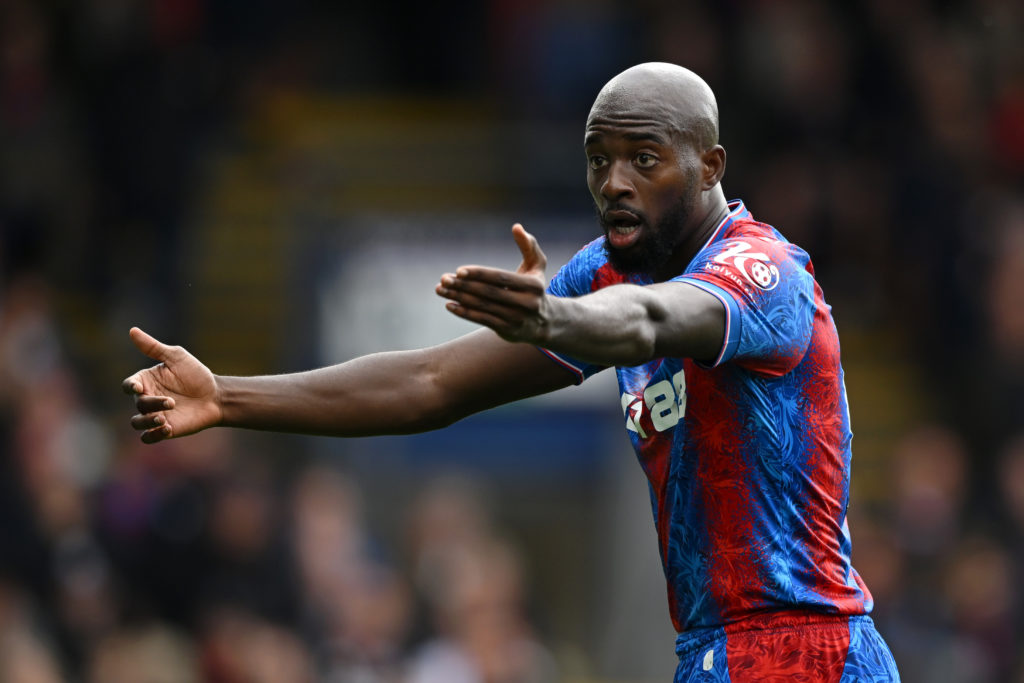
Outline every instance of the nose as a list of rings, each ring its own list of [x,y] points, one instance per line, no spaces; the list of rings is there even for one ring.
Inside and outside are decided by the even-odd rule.
[[[607,173],[601,185],[600,190],[602,196],[609,201],[614,201],[619,199],[633,196],[634,190],[630,177],[630,164],[616,161],[609,164]]]

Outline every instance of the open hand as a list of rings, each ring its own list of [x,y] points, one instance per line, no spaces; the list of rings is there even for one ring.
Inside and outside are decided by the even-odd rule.
[[[450,300],[445,307],[455,315],[490,328],[508,341],[541,343],[547,335],[545,279],[546,258],[536,239],[519,224],[512,227],[513,237],[522,255],[522,262],[514,273],[506,270],[474,265],[460,266],[455,273],[445,273],[436,289],[437,294]]]
[[[133,396],[138,413],[131,418],[131,427],[142,432],[141,440],[146,443],[152,443],[197,432],[220,422],[222,413],[219,403],[216,379],[210,370],[182,347],[166,345],[134,326],[128,334],[140,352],[161,363],[135,373],[123,381],[122,387],[125,392]]]

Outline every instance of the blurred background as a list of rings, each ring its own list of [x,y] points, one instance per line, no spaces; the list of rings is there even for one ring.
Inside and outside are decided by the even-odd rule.
[[[535,0],[339,3],[323,0],[1,0],[0,10],[0,681],[13,682],[151,683],[520,681],[633,682],[670,680],[673,644],[645,482],[629,448],[611,376],[418,437],[340,440],[218,430],[149,448],[137,443],[119,381],[148,362],[127,341],[131,324],[190,349],[217,373],[242,374],[298,371],[372,351],[432,344],[467,331],[431,292],[439,274],[461,263],[517,264],[508,226],[520,220],[539,237],[554,267],[598,233],[584,179],[583,124],[592,99],[606,79],[636,62],[665,59],[702,74],[718,95],[727,157],[726,192],[809,251],[840,328],[854,429],[853,560],[876,597],[875,618],[908,681],[1024,681],[1024,84],[1024,6],[1011,0],[822,3],[811,0],[713,1]]]

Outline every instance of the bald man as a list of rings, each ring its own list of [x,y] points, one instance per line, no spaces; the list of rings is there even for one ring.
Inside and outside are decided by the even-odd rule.
[[[245,378],[216,376],[182,348],[166,346],[135,327],[129,333],[140,350],[160,363],[123,381],[139,412],[130,420],[147,444],[219,426],[350,436],[410,433],[440,428],[477,411],[578,383],[607,367],[616,368],[625,425],[649,482],[659,548],[667,580],[669,609],[678,634],[676,681],[755,681],[790,675],[813,681],[900,680],[891,655],[869,618],[873,598],[850,563],[851,542],[845,518],[849,492],[851,433],[836,330],[807,254],[770,226],[756,221],[740,201],[727,202],[721,186],[727,156],[718,142],[718,111],[713,92],[697,75],[673,64],[642,64],[617,75],[599,92],[586,123],[587,182],[599,213],[603,235],[581,249],[546,285],[546,259],[535,239],[518,224],[511,231],[523,259],[515,272],[467,264],[441,277],[436,291],[452,314],[479,324],[482,329],[437,347],[379,354],[300,374]],[[399,401],[406,408],[399,415],[388,408]]]

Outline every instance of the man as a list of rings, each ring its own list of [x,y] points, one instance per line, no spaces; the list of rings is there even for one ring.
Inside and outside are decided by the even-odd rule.
[[[712,91],[698,76],[673,64],[643,64],[619,74],[601,90],[588,116],[585,140],[588,182],[605,234],[578,252],[545,289],[545,258],[535,239],[517,224],[512,233],[524,259],[516,272],[467,265],[441,277],[437,290],[451,312],[485,328],[434,348],[370,355],[332,367],[291,375],[243,378],[215,376],[182,348],[165,346],[136,328],[130,332],[139,349],[161,363],[124,380],[140,411],[131,421],[147,443],[184,435],[216,425],[352,436],[414,432],[441,427],[479,410],[566,386],[615,365],[627,429],[648,478],[680,662],[675,680],[753,681],[788,675],[812,681],[899,680],[892,657],[867,616],[873,600],[851,564],[846,516],[849,488],[851,435],[836,330],[806,253],[751,216],[741,202],[727,203],[720,184],[727,156],[718,142],[718,110]]]

